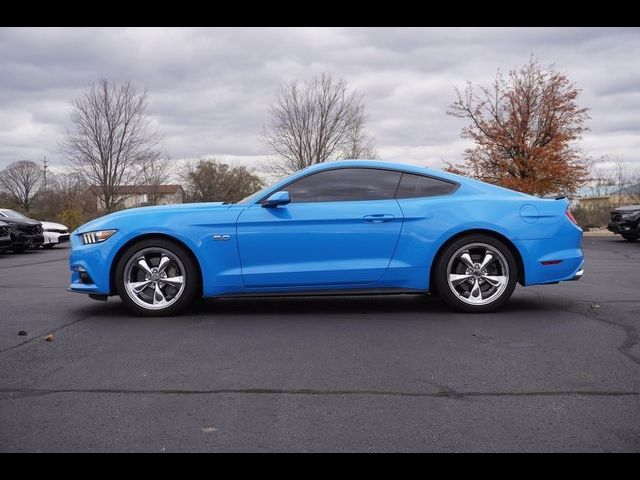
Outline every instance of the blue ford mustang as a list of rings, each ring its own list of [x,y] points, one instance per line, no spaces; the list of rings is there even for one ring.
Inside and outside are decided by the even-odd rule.
[[[84,224],[71,234],[71,291],[89,294],[92,298],[105,300],[116,293],[132,311],[145,315],[175,314],[197,297],[279,294],[360,293],[436,293],[453,308],[469,312],[486,312],[505,304],[517,284],[534,285],[580,279],[583,269],[582,232],[571,215],[567,198],[543,199],[449,173],[410,165],[357,160],[319,164],[305,169],[235,204],[213,203],[184,204],[136,208],[113,213]]]

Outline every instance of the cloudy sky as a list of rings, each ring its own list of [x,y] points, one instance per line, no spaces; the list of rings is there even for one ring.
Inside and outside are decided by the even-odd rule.
[[[20,159],[41,160],[45,154],[53,166],[66,164],[57,146],[68,124],[71,101],[91,82],[101,78],[132,81],[149,92],[149,112],[164,135],[164,147],[175,159],[209,157],[257,166],[270,156],[259,135],[281,82],[309,78],[323,71],[344,79],[362,94],[369,114],[368,126],[381,159],[439,167],[446,161],[459,162],[469,141],[459,138],[464,121],[444,114],[454,98],[454,85],[464,86],[465,81],[488,84],[499,68],[504,71],[524,65],[532,53],[545,65],[553,63],[583,89],[580,104],[591,109],[590,131],[583,137],[582,148],[592,157],[622,158],[631,166],[640,166],[640,29],[544,28],[127,28],[0,28],[0,168]]]

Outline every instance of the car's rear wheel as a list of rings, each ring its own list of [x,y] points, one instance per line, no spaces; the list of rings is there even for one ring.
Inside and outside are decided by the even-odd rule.
[[[510,297],[515,287],[518,276],[516,260],[508,247],[501,241],[493,237],[485,235],[470,235],[456,240],[444,250],[437,260],[435,276],[436,288],[441,298],[449,305],[459,310],[467,312],[486,312],[495,310],[505,303]]]
[[[198,271],[192,258],[184,248],[176,243],[163,239],[148,239],[135,244],[128,248],[120,258],[116,268],[115,278],[117,291],[125,305],[135,313],[147,316],[156,316],[177,314],[191,303],[198,291]]]

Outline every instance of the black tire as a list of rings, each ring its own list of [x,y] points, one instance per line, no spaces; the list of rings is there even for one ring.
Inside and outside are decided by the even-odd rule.
[[[639,237],[638,236],[628,235],[622,235],[623,238],[628,241],[633,242],[637,241]]]
[[[19,246],[21,247],[12,247],[12,251],[15,253],[24,253],[26,251],[26,247],[25,247]]]
[[[435,287],[439,296],[451,307],[460,311],[472,313],[481,313],[493,311],[501,307],[511,297],[519,275],[517,262],[509,247],[499,240],[489,235],[473,234],[458,238],[443,250],[434,264],[435,272],[434,271]],[[462,300],[453,292],[449,282],[449,273],[448,268],[453,257],[464,247],[473,244],[485,244],[497,250],[502,256],[508,267],[507,279],[501,293],[496,288],[496,297],[489,303],[481,305],[472,305]]]
[[[55,245],[54,243],[50,243],[48,244],[44,244],[41,246],[45,249],[50,249],[54,247]]]
[[[199,271],[191,255],[184,247],[177,243],[163,238],[150,238],[138,242],[130,246],[123,252],[118,261],[115,272],[115,284],[117,292],[125,306],[136,314],[143,316],[165,316],[176,315],[190,305],[199,292],[200,276]],[[178,258],[184,268],[184,289],[178,299],[166,308],[152,310],[141,306],[133,300],[125,287],[125,268],[130,259],[143,250],[158,248],[169,251]]]

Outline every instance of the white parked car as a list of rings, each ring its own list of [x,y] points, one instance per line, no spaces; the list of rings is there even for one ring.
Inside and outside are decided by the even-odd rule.
[[[41,221],[43,229],[44,242],[42,243],[43,248],[51,248],[57,244],[69,241],[69,232],[68,228],[64,225],[57,223],[53,222]]]

